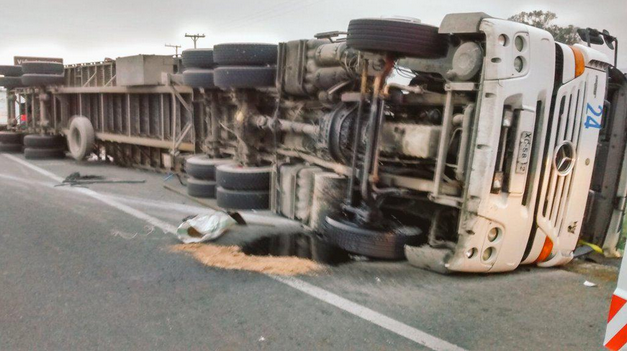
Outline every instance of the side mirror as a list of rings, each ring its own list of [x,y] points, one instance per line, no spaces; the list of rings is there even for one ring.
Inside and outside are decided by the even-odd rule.
[[[606,44],[610,49],[614,50],[615,48],[614,42],[616,41],[616,38],[610,35],[609,31],[607,30],[603,30],[602,34],[605,39]]]
[[[593,29],[589,28],[580,28],[576,31],[582,40],[590,45],[590,44],[601,45],[605,44],[605,42],[601,36],[598,30]]]

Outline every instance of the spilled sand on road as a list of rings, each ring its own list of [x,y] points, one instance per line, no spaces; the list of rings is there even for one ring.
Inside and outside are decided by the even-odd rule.
[[[172,251],[177,252],[183,252],[191,255],[197,260],[207,266],[232,270],[242,270],[274,275],[292,276],[312,274],[324,270],[323,266],[313,261],[305,259],[294,257],[256,256],[250,256],[243,253],[238,246],[220,246],[208,244],[180,244],[172,247]]]

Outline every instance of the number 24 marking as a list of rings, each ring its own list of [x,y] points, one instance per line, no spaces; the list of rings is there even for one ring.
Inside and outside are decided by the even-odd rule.
[[[584,125],[586,129],[592,128],[596,129],[600,129],[601,125],[600,121],[603,111],[603,107],[599,105],[598,112],[589,104],[587,104],[587,111],[593,115],[587,115],[586,120]]]

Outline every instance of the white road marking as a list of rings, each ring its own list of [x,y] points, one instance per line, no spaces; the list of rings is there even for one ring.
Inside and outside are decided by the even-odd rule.
[[[266,275],[271,278],[315,298],[334,306],[351,314],[419,344],[436,351],[465,351],[465,349],[396,320],[323,289],[296,278]],[[176,227],[121,203],[108,196],[100,194],[90,189],[80,188],[70,188],[109,205],[119,210],[144,221],[167,232],[176,233]],[[58,182],[62,182],[63,178],[12,155],[4,154],[10,159]]]
[[[126,205],[102,195],[90,189],[73,187],[68,189],[73,191],[78,192],[107,204],[119,210],[137,218],[141,219],[154,226],[158,227],[167,232],[176,233],[176,227]],[[5,154],[6,157],[34,171],[50,178],[60,183],[64,180],[64,179],[48,171],[12,155]]]
[[[386,316],[375,311],[346,299],[340,296],[318,287],[296,278],[290,277],[267,275],[270,277],[291,287],[345,311],[353,315],[370,322],[396,334],[406,338],[433,350],[442,351],[464,351],[464,349],[420,330]]]
[[[9,175],[5,174],[0,174],[0,179],[9,180],[14,182],[23,184],[28,185],[34,185],[32,184],[40,185],[46,187],[55,187],[53,186],[59,183],[47,182],[43,182],[31,180],[27,180],[22,177],[22,178]]]
[[[38,165],[44,167],[48,167],[67,166],[67,163],[61,162],[47,162],[43,163],[39,162]]]

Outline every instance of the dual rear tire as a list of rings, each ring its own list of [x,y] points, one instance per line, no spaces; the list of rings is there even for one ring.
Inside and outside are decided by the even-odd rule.
[[[3,131],[0,134],[0,153],[21,153],[23,150],[23,134],[13,132]]]
[[[217,204],[222,208],[233,210],[264,210],[269,209],[270,197],[270,183],[272,167],[243,167],[232,164],[228,164],[217,167],[216,172],[217,192],[216,190]]]
[[[214,49],[214,60],[220,66],[214,70],[214,81],[216,86],[224,90],[233,89],[247,89],[275,87],[276,67],[278,53],[278,49],[277,45],[271,44],[247,43],[218,44]]]
[[[213,69],[215,66],[214,57],[214,53],[212,49],[202,49],[190,49],[182,51],[182,63],[186,70],[182,74],[182,80],[184,85],[194,88],[212,89],[215,88],[214,79],[214,73]]]
[[[65,139],[59,135],[44,135],[32,134],[24,137],[24,155],[26,159],[36,160],[51,159],[61,159],[65,158]]]
[[[14,132],[4,131],[0,131],[0,152],[5,152],[9,153],[20,152],[22,151],[23,143],[23,134],[18,133]]]
[[[216,198],[216,168],[221,165],[232,163],[232,161],[228,159],[212,159],[205,155],[196,155],[187,159],[185,163],[185,170],[189,176],[187,183],[187,193],[191,196],[201,198]]]
[[[21,68],[23,74],[21,77],[21,82],[23,86],[36,86],[59,85],[63,85],[65,81],[64,76],[64,67],[62,63],[54,62],[23,62]]]
[[[0,82],[0,86],[4,87],[10,90],[11,89],[17,88],[22,86],[22,82],[21,77],[23,75],[22,66],[6,65],[0,65]]]

